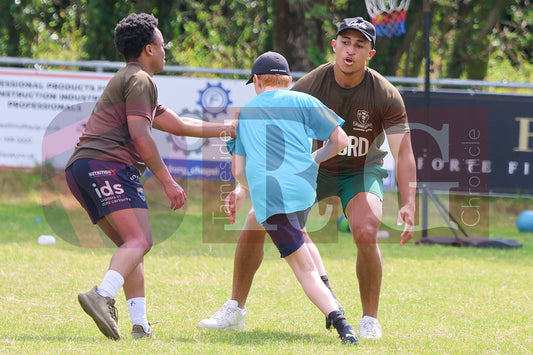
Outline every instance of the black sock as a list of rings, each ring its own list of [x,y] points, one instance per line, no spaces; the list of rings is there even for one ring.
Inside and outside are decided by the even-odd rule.
[[[327,286],[330,291],[331,289],[331,288],[328,277],[327,275],[324,275],[320,276],[320,277],[325,285]]]
[[[332,311],[328,316],[328,318],[334,326],[339,334],[341,334],[345,326],[349,324],[344,316],[341,311]]]
[[[321,278],[323,282],[327,287],[330,291],[336,301],[338,301],[338,300],[332,289],[330,285],[329,280],[327,275],[323,275],[319,277]]]

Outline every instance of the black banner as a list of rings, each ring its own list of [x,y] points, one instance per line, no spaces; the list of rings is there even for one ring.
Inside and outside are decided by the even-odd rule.
[[[533,96],[453,92],[431,92],[428,106],[424,100],[424,93],[420,91],[403,91],[403,96],[412,128],[413,147],[417,164],[419,182],[428,182],[438,189],[443,189],[470,194],[533,194]]]

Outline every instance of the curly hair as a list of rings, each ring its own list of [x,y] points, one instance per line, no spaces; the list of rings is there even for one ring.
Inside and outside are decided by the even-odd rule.
[[[123,56],[127,60],[139,57],[144,47],[153,41],[154,32],[158,25],[158,19],[151,14],[142,13],[138,14],[132,13],[118,23],[115,28],[114,35],[114,43],[116,48]]]

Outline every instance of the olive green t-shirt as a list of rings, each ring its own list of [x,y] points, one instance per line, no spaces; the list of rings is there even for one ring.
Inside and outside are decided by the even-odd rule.
[[[313,95],[346,121],[342,127],[349,138],[349,146],[336,156],[320,164],[320,168],[334,174],[355,172],[369,166],[383,165],[383,158],[388,153],[380,148],[385,138],[384,131],[388,134],[409,132],[408,121],[404,103],[399,91],[387,80],[372,68],[366,68],[363,81],[355,87],[347,89],[339,86],[334,77],[334,63],[326,63],[313,70],[295,83],[292,89]]]
[[[136,63],[128,63],[125,67],[120,69],[110,80],[97,102],[75,149],[66,166],[70,166],[77,159],[85,158],[124,163],[129,166],[135,166],[142,175],[146,167],[132,141],[128,127],[127,116],[132,115],[141,116],[152,122],[155,116],[166,108],[158,104],[157,99],[158,95],[156,86],[151,76],[147,73]]]

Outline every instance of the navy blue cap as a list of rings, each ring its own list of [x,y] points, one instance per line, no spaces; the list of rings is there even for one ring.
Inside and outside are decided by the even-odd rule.
[[[274,52],[270,51],[264,53],[257,58],[252,66],[251,77],[246,84],[252,83],[254,75],[269,74],[286,75],[290,76],[289,66],[287,61],[281,54]]]

